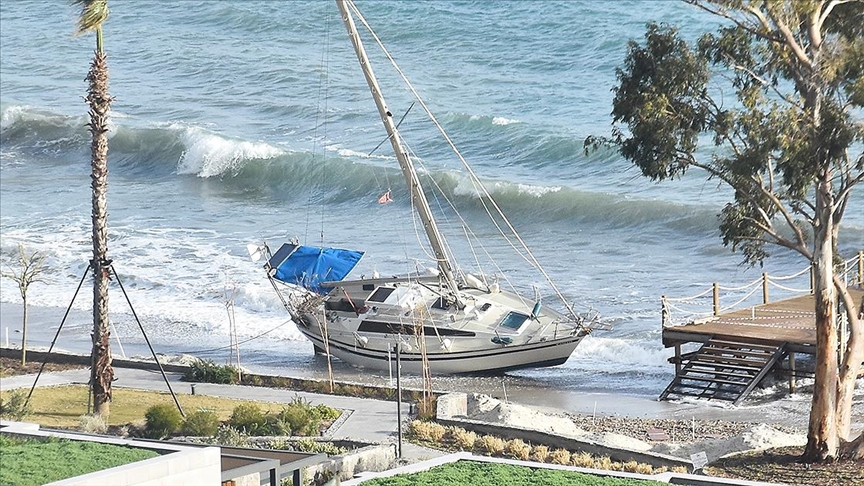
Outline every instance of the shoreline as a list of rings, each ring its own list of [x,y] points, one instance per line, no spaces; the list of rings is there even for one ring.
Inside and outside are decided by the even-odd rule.
[[[605,417],[620,417],[640,419],[702,420],[778,424],[805,431],[808,423],[811,397],[806,383],[799,383],[799,391],[790,396],[782,391],[782,385],[775,387],[776,393],[749,399],[740,406],[694,401],[659,401],[655,398],[610,391],[597,391],[597,385],[592,383],[592,390],[552,388],[506,377],[475,377],[462,380],[432,379],[435,390],[486,394],[513,403],[532,407],[552,413]],[[326,379],[326,360],[313,354],[309,343],[290,343],[300,357],[280,363],[269,356],[257,356],[254,350],[240,349],[246,355],[242,365],[251,372],[298,378]],[[90,312],[72,309],[55,346],[55,351],[73,354],[90,354]],[[31,307],[29,311],[28,348],[47,351],[66,309]],[[0,303],[0,342],[5,345],[7,328],[11,347],[20,348],[20,333],[23,304]],[[140,356],[150,359],[150,351],[136,326],[134,330],[119,328],[118,332],[123,335],[122,345],[128,358]],[[386,384],[387,378],[370,376],[357,368],[334,362],[334,378],[340,381]],[[179,355],[178,344],[188,346],[190,342],[170,343],[160,337],[148,336],[157,354]],[[864,393],[859,380],[853,412],[853,428],[864,428]],[[224,360],[226,353],[206,353],[194,356],[219,362]],[[419,377],[407,376],[404,387],[419,387]],[[112,352],[116,358],[121,358],[117,343],[112,335]]]

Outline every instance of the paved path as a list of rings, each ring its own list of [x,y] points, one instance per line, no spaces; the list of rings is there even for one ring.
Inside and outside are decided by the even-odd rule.
[[[345,411],[351,415],[335,429],[330,431],[330,439],[352,439],[364,442],[396,442],[397,426],[397,403],[387,401],[310,393],[277,388],[201,383],[194,383],[195,394],[227,398],[280,403],[287,403],[299,396],[315,405],[321,403]],[[122,368],[115,368],[115,388],[167,391],[167,386],[161,374],[157,371]],[[72,384],[88,384],[90,371],[87,369],[42,373],[37,384],[39,387]],[[444,455],[439,451],[425,448],[403,441],[403,459],[414,462]],[[23,389],[28,390],[33,385],[36,374],[0,378],[0,390]],[[175,393],[179,395],[191,395],[193,383],[181,381],[182,373],[165,373]],[[402,407],[403,421],[408,417],[409,405],[403,402]]]

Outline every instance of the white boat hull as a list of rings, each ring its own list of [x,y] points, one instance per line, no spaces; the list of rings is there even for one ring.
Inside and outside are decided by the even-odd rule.
[[[564,363],[584,337],[584,332],[560,338],[517,345],[494,345],[487,348],[467,351],[448,352],[444,351],[427,352],[430,372],[435,375],[442,374],[484,374],[499,373],[510,370],[554,366]],[[330,337],[329,344],[330,354],[351,365],[367,369],[386,370],[391,369],[396,358],[395,353],[396,341],[387,349],[360,346],[356,341],[346,343]],[[422,374],[422,355],[415,349],[409,352],[402,351],[400,358],[404,372],[415,374]],[[300,330],[313,344],[316,350],[324,352],[325,344],[317,329],[298,326]]]

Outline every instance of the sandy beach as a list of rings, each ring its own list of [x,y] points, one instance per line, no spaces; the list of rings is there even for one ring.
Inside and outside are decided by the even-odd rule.
[[[642,396],[622,394],[613,389],[603,390],[602,383],[586,383],[583,390],[577,385],[563,389],[540,387],[537,383],[506,377],[435,377],[432,382],[437,390],[485,394],[514,403],[554,413],[564,413],[585,417],[616,417],[638,419],[699,420],[720,420],[738,422],[777,424],[790,431],[806,431],[810,401],[810,380],[800,380],[797,393],[790,395],[784,381],[763,390],[758,390],[740,406],[692,400],[684,402],[658,402],[655,396]],[[308,343],[292,342],[284,345],[306,348],[309,362],[301,364],[282,363],[271,358],[264,359],[240,348],[247,357],[242,365],[254,372],[305,378],[326,378],[326,363],[323,358],[314,356]],[[86,354],[90,351],[89,332],[91,317],[88,312],[72,310],[58,338],[55,351]],[[28,348],[47,349],[56,333],[66,308],[30,308]],[[20,331],[23,306],[3,302],[0,306],[0,337],[4,345],[8,328],[10,346],[20,347]],[[149,357],[150,353],[138,327],[122,326],[117,329],[126,357]],[[386,382],[387,377],[371,376],[359,369],[336,363],[334,374],[338,380],[371,383]],[[178,355],[190,345],[188,341],[174,342],[168,337],[147,334],[155,350],[159,354]],[[857,397],[853,409],[853,429],[864,430],[864,380],[859,380]],[[206,352],[201,356],[219,362],[226,361],[227,351]],[[418,377],[406,376],[405,386],[420,386]],[[112,353],[120,357],[118,341],[112,337]],[[208,342],[203,334],[198,344]]]

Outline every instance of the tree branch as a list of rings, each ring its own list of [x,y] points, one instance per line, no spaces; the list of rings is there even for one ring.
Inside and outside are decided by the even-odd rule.
[[[799,60],[810,68],[813,69],[813,64],[800,44],[798,43],[789,27],[783,22],[778,19],[769,9],[768,13],[772,20],[780,31],[783,36],[785,44],[788,46]],[[746,8],[752,12],[756,9],[752,7],[748,7]]]

